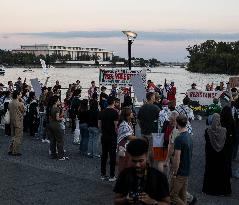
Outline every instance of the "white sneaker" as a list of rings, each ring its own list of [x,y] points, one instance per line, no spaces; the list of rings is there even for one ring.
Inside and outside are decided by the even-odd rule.
[[[114,176],[115,177],[111,177],[109,178],[109,182],[112,182],[116,181],[117,178]]]
[[[69,160],[69,157],[63,157],[61,158],[57,159],[60,161]]]
[[[50,141],[47,139],[44,141],[49,144],[50,144]]]
[[[43,139],[41,140],[43,144],[44,143],[47,141]]]
[[[105,175],[101,175],[101,180],[103,180],[107,181],[109,178],[109,177]]]

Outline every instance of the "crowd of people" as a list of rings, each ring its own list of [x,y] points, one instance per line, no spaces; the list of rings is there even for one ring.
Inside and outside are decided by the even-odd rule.
[[[114,190],[115,194],[115,204],[175,204],[179,205],[194,204],[198,200],[188,191],[188,185],[193,149],[193,131],[191,123],[195,115],[190,107],[190,98],[186,96],[183,100],[182,104],[176,105],[176,88],[173,81],[162,89],[161,85],[156,86],[150,79],[147,84],[146,100],[137,112],[133,104],[130,87],[118,89],[114,84],[108,94],[107,89],[104,85],[99,89],[93,80],[88,91],[88,96],[84,98],[81,96],[82,88],[79,80],[70,85],[62,102],[61,86],[58,80],[53,87],[47,87],[48,78],[42,86],[42,92],[38,100],[35,93],[26,82],[26,78],[23,83],[20,77],[14,85],[11,80],[6,91],[0,91],[0,117],[5,129],[5,135],[12,136],[8,152],[9,156],[22,156],[21,145],[23,134],[28,132],[30,136],[39,138],[44,143],[49,143],[49,149],[50,159],[69,160],[64,149],[64,137],[66,128],[73,134],[72,142],[79,147],[79,153],[86,157],[101,157],[101,179],[105,181],[116,182]],[[205,194],[216,195],[231,195],[230,179],[233,175],[232,160],[237,160],[239,129],[239,92],[234,89],[228,103],[221,106],[215,98],[213,105],[208,106],[207,115],[207,128],[205,132],[205,170],[202,190]],[[136,136],[136,124],[140,126],[141,136]],[[109,172],[106,170],[109,157]],[[196,84],[192,84],[192,88],[196,86]]]

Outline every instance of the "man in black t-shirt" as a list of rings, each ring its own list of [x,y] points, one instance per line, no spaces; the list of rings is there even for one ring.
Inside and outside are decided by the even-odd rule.
[[[111,96],[107,99],[108,106],[106,109],[100,112],[99,117],[98,126],[102,133],[101,142],[102,146],[101,167],[101,176],[102,180],[103,180],[107,179],[106,174],[106,167],[108,155],[109,153],[110,163],[110,176],[109,181],[114,181],[116,180],[115,175],[116,155],[117,139],[117,131],[116,133],[118,122],[118,113],[116,109],[114,108],[115,102],[115,98]]]
[[[155,98],[155,93],[149,92],[146,95],[147,103],[144,104],[139,110],[137,118],[141,129],[141,133],[142,137],[146,138],[149,144],[148,160],[148,164],[149,162],[150,166],[153,166],[154,162],[152,150],[153,144],[153,140],[152,133],[157,133],[158,131],[158,121],[159,113],[160,109],[155,105],[154,106]]]
[[[104,92],[106,91],[106,87],[104,86],[101,87],[100,102],[99,103],[101,110],[104,110],[108,105],[107,101],[108,97],[108,95]]]
[[[129,204],[146,205],[157,205],[159,204],[166,205],[170,204],[169,191],[169,187],[167,179],[165,175],[156,169],[152,168],[147,165],[147,159],[148,145],[146,141],[142,139],[137,139],[128,143],[127,151],[131,165],[131,167],[126,169],[121,172],[117,180],[116,184],[114,188],[114,192],[116,193],[114,203],[115,201],[115,205],[125,205]]]

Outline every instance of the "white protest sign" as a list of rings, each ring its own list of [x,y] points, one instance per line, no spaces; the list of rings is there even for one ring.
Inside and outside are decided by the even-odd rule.
[[[146,90],[144,85],[143,82],[142,78],[140,74],[133,76],[130,81],[133,87],[135,94],[136,97],[138,102],[143,102],[143,101],[146,97]]]
[[[36,79],[30,79],[32,87],[34,91],[37,98],[39,98],[41,94],[42,90],[41,92],[41,86],[38,80],[38,78],[34,78]]]
[[[221,95],[224,92],[220,91],[206,91],[196,90],[198,89],[192,90],[192,89],[187,91],[187,94],[190,99],[190,100],[194,101],[198,101],[200,105],[209,105],[213,103],[213,99],[216,98],[218,99]]]

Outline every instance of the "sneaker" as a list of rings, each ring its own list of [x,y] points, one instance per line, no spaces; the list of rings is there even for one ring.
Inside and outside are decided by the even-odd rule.
[[[109,178],[109,177],[105,175],[101,175],[101,180],[107,181]]]
[[[93,157],[100,158],[101,158],[101,155],[93,155]]]
[[[57,159],[60,161],[69,160],[69,157],[63,157],[61,158]]]
[[[43,144],[44,143],[47,141],[43,139],[41,140]]]
[[[50,141],[47,139],[44,141],[49,144],[50,144]]]
[[[115,177],[111,177],[110,176],[109,181],[112,182],[116,181],[117,178],[114,176]]]
[[[93,154],[91,153],[87,153],[87,155],[89,158],[93,158]]]
[[[78,141],[74,142],[73,141],[73,145],[80,145],[80,142]]]

